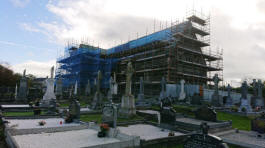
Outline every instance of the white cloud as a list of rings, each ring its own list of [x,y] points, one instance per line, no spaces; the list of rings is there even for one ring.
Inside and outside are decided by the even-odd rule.
[[[19,7],[22,8],[26,6],[30,1],[31,0],[10,0],[10,1],[15,7]]]
[[[51,60],[46,62],[42,62],[29,60],[29,61],[24,62],[24,63],[14,65],[13,64],[11,68],[17,73],[21,73],[22,74],[24,69],[26,69],[27,73],[28,74],[32,74],[38,77],[43,77],[50,76],[50,71],[51,67],[56,65],[56,61],[55,60]]]
[[[165,21],[161,23],[165,28],[167,20],[168,26],[171,19],[181,18],[186,15],[186,10],[191,8],[194,4],[195,10],[200,10],[200,6],[205,13],[211,12],[211,26],[212,40],[211,38],[212,47],[221,46],[224,50],[224,78],[226,82],[232,80],[236,82],[247,77],[265,78],[263,75],[265,72],[265,61],[263,57],[265,53],[264,42],[265,44],[265,35],[262,34],[265,30],[265,4],[259,0],[248,1],[236,0],[202,0],[198,1],[190,0],[185,1],[159,0],[154,1],[142,0],[90,0],[60,0],[54,1],[50,0],[46,8],[60,19],[53,22],[38,22],[35,30],[24,25],[25,29],[36,31],[40,30],[52,40],[62,44],[68,39],[79,40],[86,37],[89,42],[106,48],[118,43],[127,41],[136,37],[137,31],[139,36],[146,34],[154,31],[154,18],[156,23],[155,31],[160,27],[160,21]]]

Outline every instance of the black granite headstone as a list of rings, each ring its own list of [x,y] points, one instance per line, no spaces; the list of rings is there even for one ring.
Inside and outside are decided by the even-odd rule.
[[[176,112],[171,105],[172,103],[171,104],[171,99],[167,97],[168,98],[163,98],[165,99],[161,100],[161,109],[160,113],[161,117],[161,123],[168,124],[173,124],[174,126],[176,119]]]
[[[226,145],[228,144],[223,143],[222,139],[218,137],[208,134],[209,125],[208,127],[207,123],[202,123],[201,125],[202,133],[196,134],[191,135],[184,144],[184,148],[230,148]]]
[[[217,121],[217,117],[216,113],[214,109],[209,107],[205,105],[199,108],[195,111],[195,118],[201,120],[207,121],[211,121],[215,122]]]

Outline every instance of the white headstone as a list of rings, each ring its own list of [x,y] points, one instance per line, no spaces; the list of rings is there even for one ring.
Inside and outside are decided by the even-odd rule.
[[[182,79],[180,82],[181,86],[181,91],[179,96],[179,100],[183,100],[187,97],[186,96],[184,89],[185,80]]]

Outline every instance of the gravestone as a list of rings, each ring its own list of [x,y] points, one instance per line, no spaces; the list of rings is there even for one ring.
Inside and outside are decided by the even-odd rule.
[[[102,123],[106,123],[107,124],[111,127],[116,128],[117,120],[117,107],[112,103],[108,104],[105,104],[103,108]]]
[[[138,96],[138,100],[143,100],[144,98],[144,86],[143,77],[140,77],[140,90]]]
[[[161,90],[159,100],[161,100],[165,98],[166,98],[166,82],[165,77],[162,77],[161,84]]]
[[[70,122],[75,121],[79,121],[80,117],[80,105],[79,101],[78,101],[75,99],[74,98],[71,102],[70,106],[69,107],[69,116],[68,114],[69,118],[69,121],[72,121]]]
[[[116,79],[116,73],[114,71],[114,75],[113,88],[113,94],[116,95],[118,94],[118,85]]]
[[[251,103],[250,101],[251,106],[255,107],[257,97],[258,93],[257,90],[258,92],[258,86],[256,80],[257,79],[253,79],[252,85],[253,89],[253,94],[251,98]]]
[[[195,105],[201,105],[202,103],[202,98],[198,93],[194,93],[192,97],[191,98],[190,104]]]
[[[214,92],[212,96],[211,103],[213,106],[219,107],[223,105],[222,97],[219,95],[219,91],[218,84],[220,80],[218,76],[218,74],[215,74],[213,78],[214,84]]]
[[[22,102],[27,102],[27,94],[28,88],[27,83],[26,72],[26,68],[23,72],[23,75],[20,81],[19,92],[18,90],[17,100],[15,101]]]
[[[90,81],[89,78],[87,83],[85,92],[86,96],[90,96],[91,92]]]
[[[176,119],[176,112],[171,105],[172,105],[172,102],[170,98],[167,97],[162,100],[161,101],[160,109],[161,123],[162,124],[175,125]]]
[[[109,82],[109,88],[107,96],[108,101],[111,103],[113,98],[113,81],[112,77],[110,77]]]
[[[126,82],[125,95],[123,96],[122,97],[121,109],[120,110],[121,115],[127,117],[132,116],[136,114],[135,102],[135,98],[134,97],[131,93],[132,82],[132,78],[134,71],[133,67],[131,62],[129,62],[127,66],[126,73]]]
[[[201,124],[201,128],[202,132],[201,133],[193,134],[190,136],[184,144],[184,148],[229,148],[226,143],[223,142],[222,139],[213,135],[208,134],[209,127],[206,122]]]
[[[184,100],[186,98],[186,94],[184,90],[184,88],[185,80],[181,80],[180,83],[181,90],[180,93],[178,100]]]
[[[217,115],[214,109],[209,107],[205,105],[202,106],[195,111],[195,118],[200,120],[209,121],[216,122],[217,120]]]
[[[228,84],[227,89],[227,93],[228,93],[226,101],[226,106],[232,106],[233,105],[233,101],[231,95],[231,88],[230,84]]]
[[[259,117],[256,118],[251,121],[251,130],[254,131],[258,132],[260,134],[265,134],[265,113],[263,112],[262,112]]]
[[[101,109],[102,105],[102,94],[100,90],[101,87],[100,86],[102,78],[102,76],[101,71],[98,71],[97,79],[96,84],[96,94],[95,92],[92,104],[92,109],[95,110]]]
[[[249,101],[248,100],[247,96],[248,90],[248,86],[246,81],[245,80],[242,84],[241,89],[241,99],[240,97],[241,104],[239,110],[239,111],[243,111],[245,110],[247,112],[252,112],[252,109]]]
[[[78,84],[76,80],[74,90],[74,95],[77,96],[78,92]]]
[[[49,100],[48,110],[47,114],[49,115],[54,114],[56,114],[56,100],[54,99],[50,99],[52,100]]]
[[[255,107],[264,107],[264,99],[262,93],[263,88],[264,86],[261,80],[258,80],[257,87],[257,96],[255,100]]]
[[[49,107],[51,99],[52,100],[56,100],[56,97],[54,93],[54,78],[53,80],[54,67],[52,67],[51,70],[51,78],[47,78],[45,82],[46,82],[46,91],[43,97],[43,100],[41,102],[41,107]]]
[[[56,88],[55,92],[56,96],[61,97],[62,97],[62,79],[60,78],[59,77],[56,81]]]

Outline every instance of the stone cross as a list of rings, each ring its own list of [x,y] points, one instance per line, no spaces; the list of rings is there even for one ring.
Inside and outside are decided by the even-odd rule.
[[[54,66],[52,66],[51,71],[51,78],[55,77],[54,76]]]
[[[126,84],[125,95],[127,96],[131,95],[132,76],[134,72],[134,70],[131,62],[130,61],[127,65],[126,74]]]
[[[262,98],[262,90],[264,86],[261,80],[259,78],[257,85],[257,96],[260,98]]]
[[[23,73],[23,77],[27,76],[26,75],[26,69],[24,69]]]
[[[214,84],[215,94],[219,95],[218,94],[218,84],[220,80],[218,76],[218,74],[215,74],[213,78]]]
[[[139,94],[144,94],[144,88],[143,77],[140,77],[140,90]]]
[[[247,99],[248,87],[247,83],[245,80],[242,84],[241,89],[241,98],[246,99]]]
[[[97,81],[97,85],[96,83],[97,88],[97,92],[100,92],[100,86],[102,78],[102,75],[100,69],[98,72]]]

